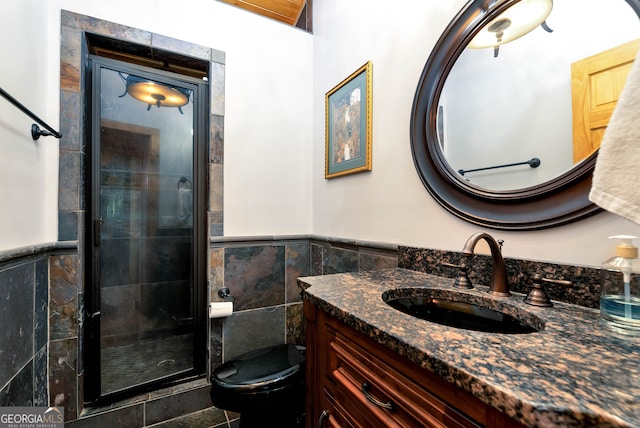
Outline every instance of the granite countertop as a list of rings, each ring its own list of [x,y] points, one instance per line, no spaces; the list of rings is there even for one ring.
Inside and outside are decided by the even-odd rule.
[[[303,298],[376,341],[405,356],[425,369],[435,373],[527,426],[557,426],[640,427],[640,338],[632,339],[617,337],[600,323],[598,310],[557,302],[550,308],[533,307],[523,302],[524,295],[514,293],[510,298],[496,298],[486,293],[487,287],[477,286],[471,290],[459,290],[451,287],[454,280],[404,269],[389,270],[298,278],[298,284],[303,290]],[[428,291],[444,298],[453,293],[464,293],[466,301],[477,302],[543,325],[543,330],[528,334],[499,334],[457,329],[422,320],[393,309],[383,301],[382,294],[386,292],[397,297]]]

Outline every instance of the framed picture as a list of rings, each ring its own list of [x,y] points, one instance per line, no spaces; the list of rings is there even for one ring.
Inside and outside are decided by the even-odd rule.
[[[372,65],[369,61],[332,89],[326,93],[326,123],[325,134],[326,138],[325,159],[325,178],[327,179],[358,172],[371,170],[371,164],[372,88],[372,79],[371,75]]]

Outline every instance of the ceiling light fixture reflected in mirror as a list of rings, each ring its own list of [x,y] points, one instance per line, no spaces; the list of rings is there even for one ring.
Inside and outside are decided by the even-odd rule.
[[[120,97],[120,98],[128,94],[134,98],[148,105],[147,111],[154,105],[158,107],[177,107],[182,114],[181,107],[187,104],[190,99],[190,90],[182,88],[171,87],[166,85],[145,79],[133,75],[129,75],[125,78],[121,73],[120,76],[125,82],[126,90]]]
[[[468,45],[469,48],[480,49],[493,47],[494,51],[494,57],[498,57],[499,46],[517,39],[527,34],[540,25],[548,32],[552,31],[546,24],[545,20],[549,15],[553,6],[552,0],[522,0],[506,10],[482,29],[471,41]]]

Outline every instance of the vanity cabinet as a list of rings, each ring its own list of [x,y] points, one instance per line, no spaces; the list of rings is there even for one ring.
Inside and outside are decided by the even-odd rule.
[[[369,338],[305,300],[304,306],[307,334],[306,428],[324,427],[483,427],[521,427],[522,425],[468,393]]]

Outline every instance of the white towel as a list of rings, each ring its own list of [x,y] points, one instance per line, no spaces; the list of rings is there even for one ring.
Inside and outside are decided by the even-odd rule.
[[[178,191],[177,219],[180,225],[188,225],[190,224],[185,224],[191,214],[192,202],[192,194],[191,189],[185,188],[179,188]]]
[[[626,83],[611,117],[600,147],[596,162],[591,190],[589,196],[590,201],[611,212],[634,222],[640,225],[640,68],[640,51],[627,77]]]

